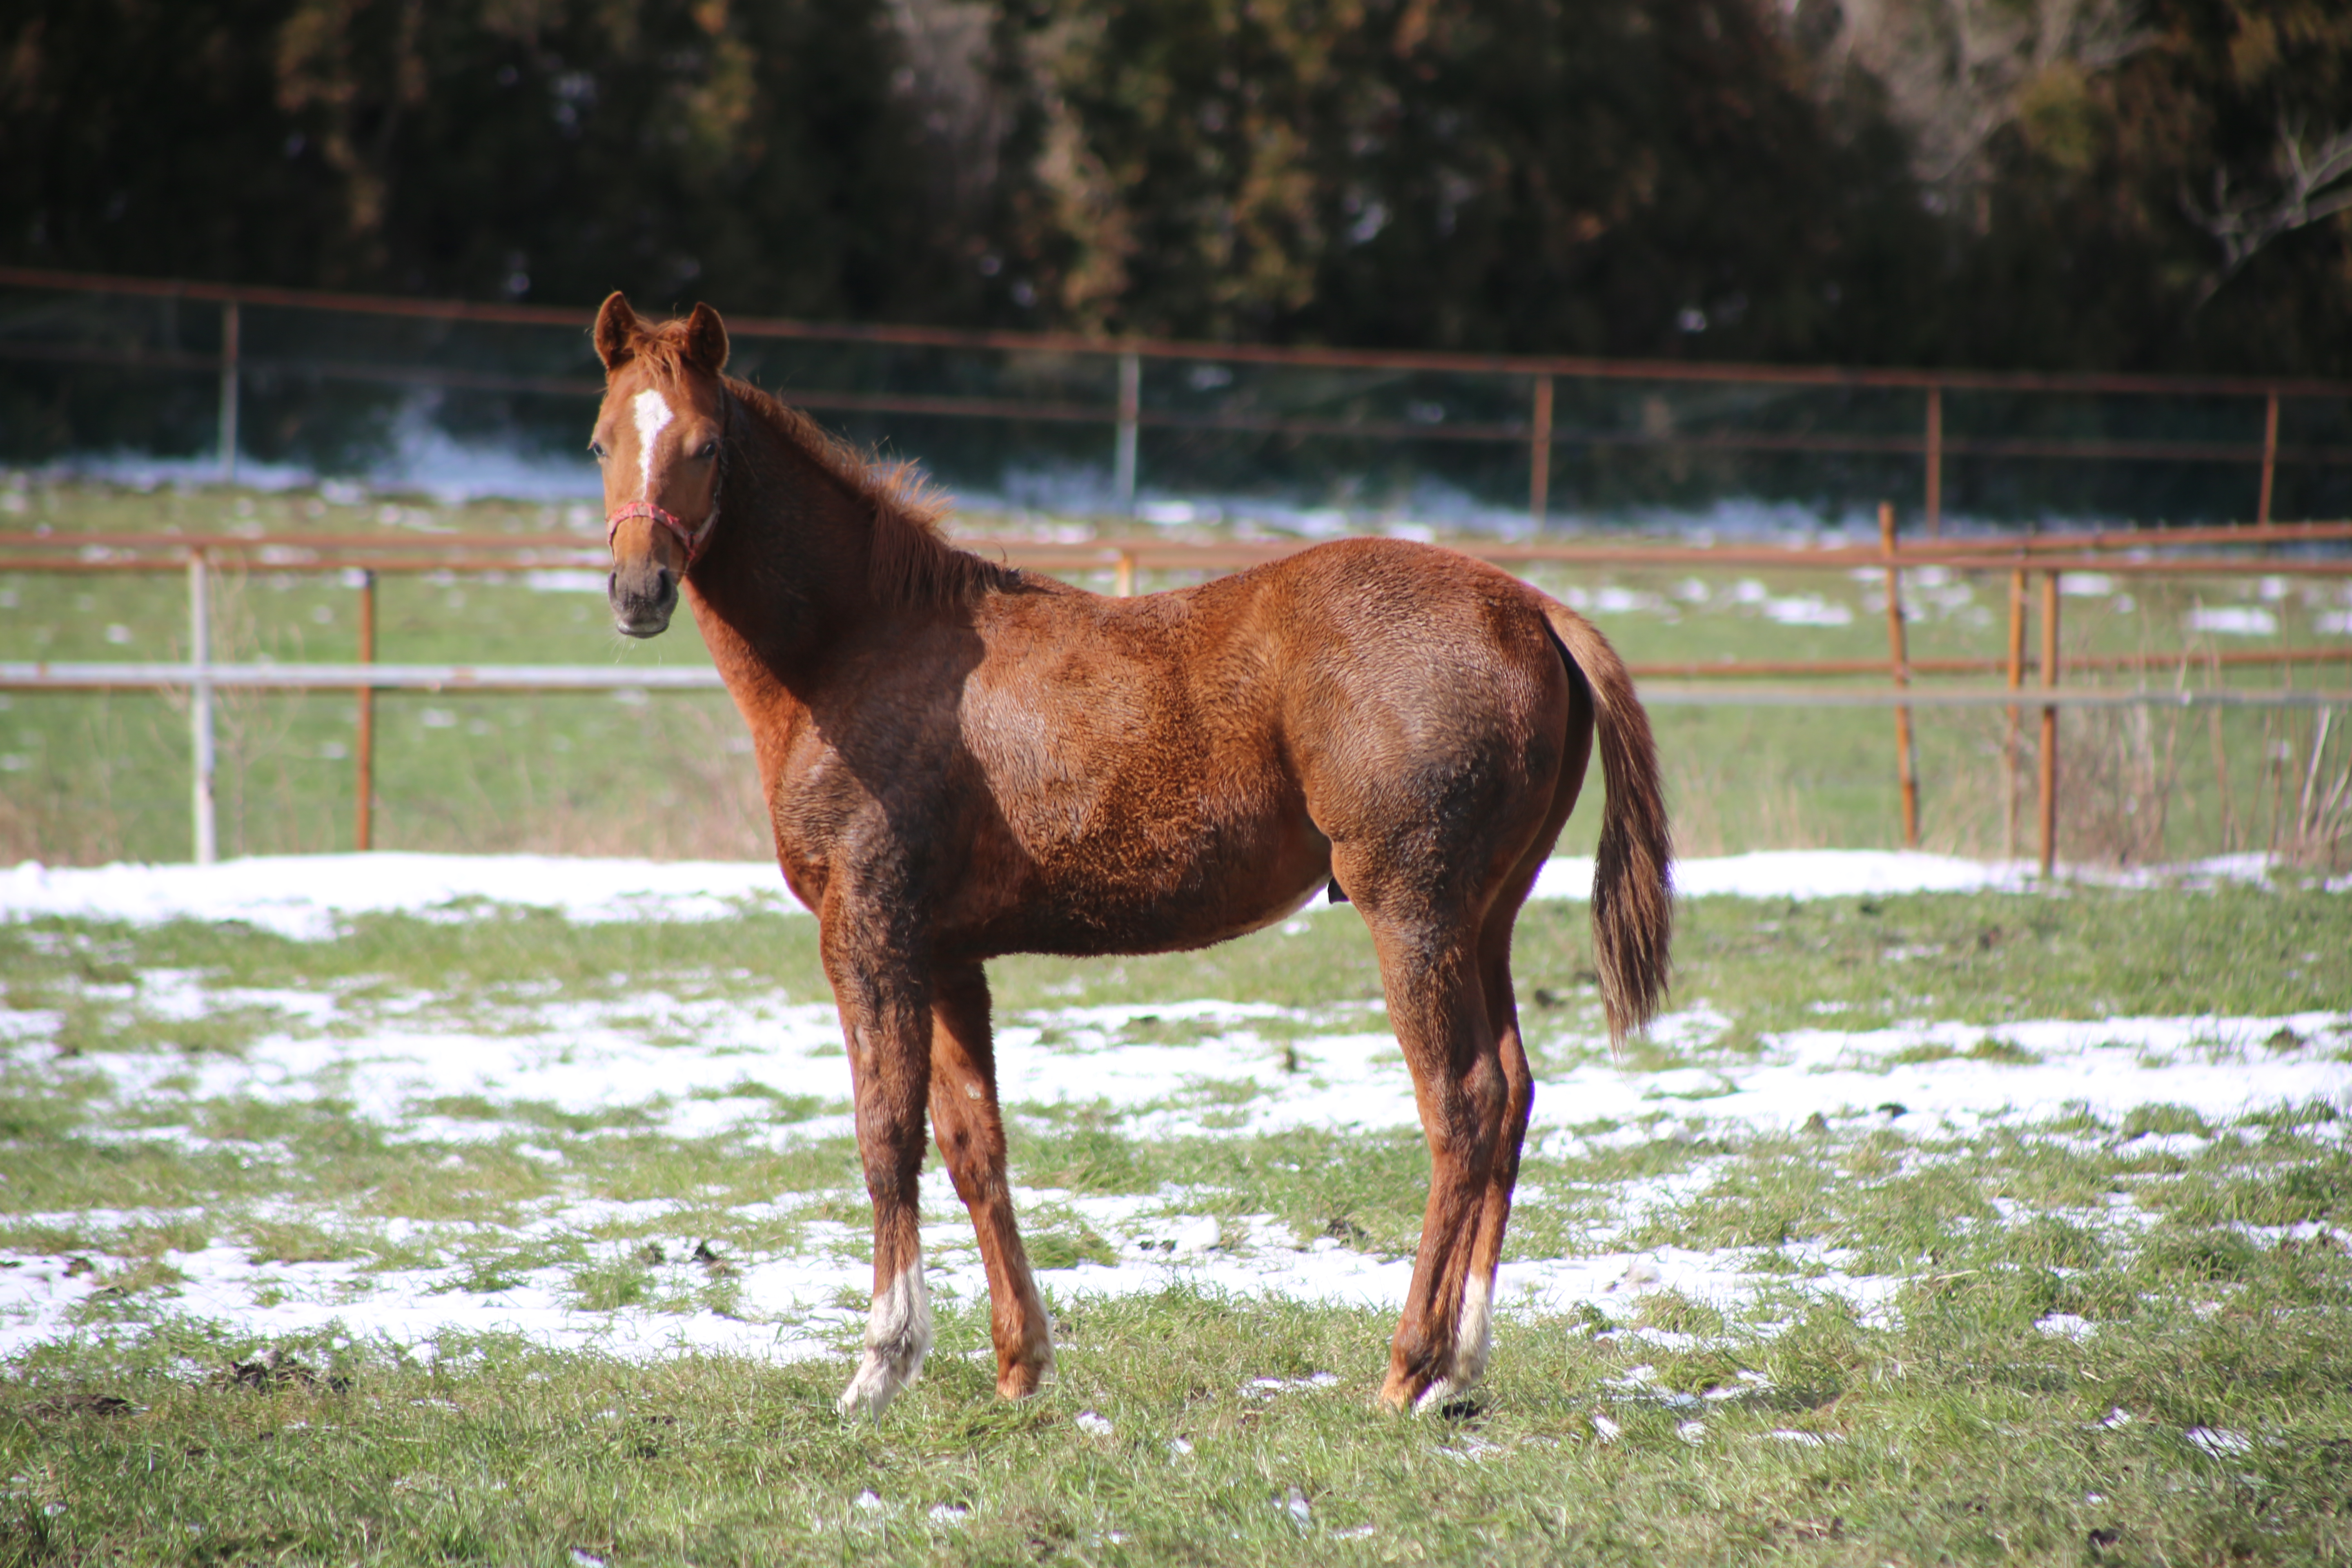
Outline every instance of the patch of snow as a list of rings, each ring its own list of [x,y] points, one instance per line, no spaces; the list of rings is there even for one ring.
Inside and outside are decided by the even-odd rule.
[[[604,595],[607,591],[608,582],[607,574],[587,569],[550,569],[526,571],[521,580],[530,591],[543,593],[580,593]]]
[[[378,851],[367,854],[244,858],[212,866],[118,864],[97,868],[49,868],[30,860],[0,873],[0,920],[63,918],[151,924],[180,919],[246,922],[299,941],[331,938],[354,915],[401,912],[450,921],[474,918],[499,905],[549,909],[582,923],[639,920],[706,921],[753,912],[802,914],[771,862],[673,862],[537,856],[471,856]],[[1990,863],[1912,852],[1868,850],[1793,850],[1682,859],[1673,868],[1680,896],[1799,900],[1925,892],[2022,891],[2042,884],[2026,863]],[[2117,873],[2095,868],[2065,868],[2063,878],[2126,888],[2265,879],[2273,868],[2269,857],[2245,855]],[[1542,868],[1531,897],[1589,900],[1593,863],[1587,858],[1561,857]]]
[[[1768,599],[1762,607],[1767,618],[1778,624],[1788,626],[1835,627],[1851,625],[1855,616],[1850,605],[1828,601],[1817,595]]]
[[[2200,606],[2190,611],[2186,618],[2189,630],[2221,635],[2263,637],[2274,636],[2277,630],[2276,616],[2271,611],[2251,606]]]
[[[2242,1455],[2251,1451],[2253,1443],[2246,1435],[2232,1430],[2197,1426],[2187,1429],[2182,1435],[2189,1443],[2210,1457],[2218,1458]]]
[[[239,921],[300,941],[331,937],[344,917],[373,913],[468,915],[467,901],[553,909],[583,923],[646,919],[709,920],[756,911],[797,912],[772,863],[667,862],[537,856],[476,856],[376,852],[362,854],[243,858],[209,866],[117,864],[95,868],[56,868],[28,861],[0,874],[0,919],[62,917],[148,924],[177,920]]]
[[[2061,1312],[2050,1314],[2037,1321],[2034,1327],[2048,1337],[2067,1339],[2078,1344],[2087,1342],[2095,1332],[2095,1325],[2079,1315]]]
[[[1339,1382],[1336,1374],[1327,1372],[1318,1372],[1306,1376],[1295,1378],[1265,1377],[1255,1379],[1243,1386],[1241,1392],[1244,1397],[1268,1399],[1286,1393],[1300,1392],[1310,1389],[1334,1386]]]

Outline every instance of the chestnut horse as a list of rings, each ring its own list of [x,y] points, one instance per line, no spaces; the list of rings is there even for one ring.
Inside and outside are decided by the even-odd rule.
[[[1411,1409],[1450,1399],[1480,1378],[1491,1348],[1491,1296],[1532,1098],[1508,964],[1515,917],[1578,796],[1597,731],[1607,786],[1591,906],[1597,966],[1612,1040],[1654,1015],[1669,972],[1668,833],[1649,726],[1618,657],[1588,622],[1507,574],[1441,548],[1384,539],[1336,541],[1196,588],[1110,599],[954,549],[940,532],[940,508],[900,469],[878,470],[800,414],[724,372],[728,334],[715,310],[652,325],[614,294],[593,328],[608,382],[592,447],[603,468],[617,629],[642,638],[667,629],[680,589],[751,735],[783,879],[816,916],[853,1073],[856,1136],[874,1212],[874,1293],[864,1355],[840,1406],[878,1414],[918,1373],[932,1337],[916,1203],[927,1121],[974,1225],[988,1279],[1000,1394],[1029,1395],[1052,1365],[1049,1323],[1011,1208],[982,961],[1012,952],[1121,955],[1192,949],[1267,926],[1324,890],[1352,900],[1375,941],[1389,1016],[1410,1069],[1433,1163],[1423,1234],[1381,1398]]]

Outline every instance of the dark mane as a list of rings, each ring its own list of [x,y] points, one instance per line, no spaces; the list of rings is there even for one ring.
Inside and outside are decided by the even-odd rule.
[[[941,528],[952,503],[927,481],[912,461],[883,463],[767,393],[736,377],[724,377],[725,385],[742,405],[870,508],[874,524],[868,587],[877,597],[897,605],[940,606],[967,603],[985,592],[1016,587],[1018,571],[953,546]],[[673,321],[644,328],[634,345],[636,353],[663,380],[674,380],[685,370],[686,322]]]

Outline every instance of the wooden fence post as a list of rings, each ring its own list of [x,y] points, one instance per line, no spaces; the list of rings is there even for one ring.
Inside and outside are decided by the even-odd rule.
[[[1120,353],[1118,358],[1117,425],[1113,482],[1115,507],[1122,513],[1133,511],[1137,484],[1139,407],[1139,356],[1132,351]]]
[[[1114,562],[1114,595],[1122,598],[1134,595],[1135,588],[1135,561],[1132,552],[1123,550],[1117,552]]]
[[[1890,670],[1895,686],[1907,689],[1910,678],[1906,631],[1900,595],[1900,575],[1897,563],[1895,509],[1891,502],[1881,502],[1879,517],[1885,569],[1887,626],[1890,647]],[[1906,848],[1918,847],[1918,817],[1917,787],[1914,760],[1911,709],[1906,704],[1895,708],[1898,778]]]
[[[356,689],[355,786],[355,849],[363,853],[372,849],[373,796],[373,688],[363,685]],[[375,661],[376,584],[373,572],[362,568],[356,576],[359,595],[358,663],[372,664]]]
[[[1532,525],[1540,532],[1548,517],[1549,473],[1553,419],[1554,381],[1549,374],[1534,377],[1530,428],[1530,474],[1529,510]]]
[[[209,600],[208,563],[204,549],[192,550],[189,559],[191,701],[190,715],[194,776],[192,795],[194,861],[200,866],[213,865],[217,858],[215,788],[215,761],[212,685],[209,676]]]
[[[2264,435],[2256,521],[2258,526],[2270,523],[2273,500],[2274,475],[2279,421],[2279,397],[2274,390],[2266,398]]]
[[[240,315],[238,303],[232,298],[222,304],[222,344],[219,376],[218,408],[218,464],[222,483],[234,483],[236,478],[240,389]]]
[[[2039,778],[2040,868],[2045,878],[2055,872],[2058,709],[2047,704],[2041,710]],[[2041,683],[2045,691],[2058,687],[2060,676],[2060,572],[2051,570],[2043,574],[2042,616]]]
[[[1940,527],[1943,430],[1943,408],[1940,386],[1930,386],[1927,391],[1925,513],[1927,533],[1931,538],[1940,538]]]
[[[2003,752],[2004,858],[2014,862],[2018,855],[2019,803],[2018,757],[2021,710],[2013,703],[2005,709]],[[2005,683],[2011,691],[2021,689],[2024,658],[2027,574],[2022,567],[2012,570],[2010,576],[2008,658]]]

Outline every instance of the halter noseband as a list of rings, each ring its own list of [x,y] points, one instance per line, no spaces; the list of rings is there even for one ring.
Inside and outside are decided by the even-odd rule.
[[[724,487],[727,447],[723,437],[719,446],[711,509],[698,530],[692,529],[675,514],[648,500],[631,503],[607,514],[607,548],[609,552],[621,522],[635,517],[645,517],[677,538],[686,552],[686,567],[690,570],[708,545],[719,516],[719,498]],[[734,401],[721,382],[722,429],[730,423]]]
[[[653,502],[641,501],[629,504],[608,515],[607,545],[609,552],[621,522],[634,517],[645,517],[675,536],[685,549],[688,568],[693,565],[708,542],[718,517],[716,505],[698,533],[675,514]]]

